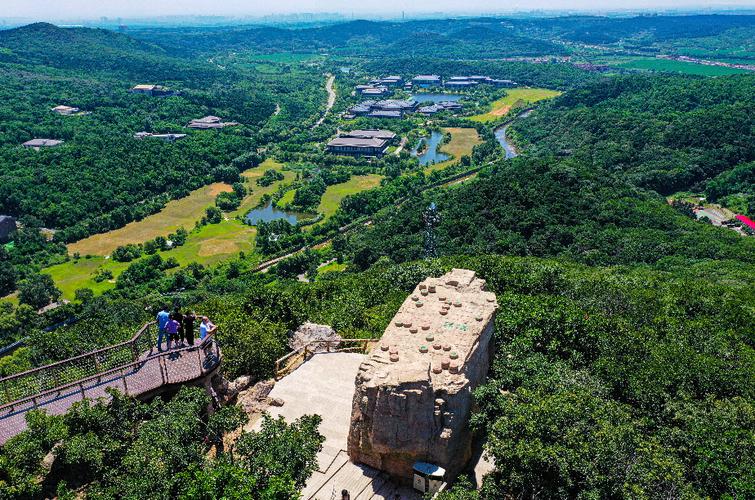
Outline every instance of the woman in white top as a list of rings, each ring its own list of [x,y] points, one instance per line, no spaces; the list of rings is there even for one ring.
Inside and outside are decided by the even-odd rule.
[[[217,328],[208,318],[207,316],[203,316],[202,321],[200,325],[200,339],[203,340],[210,335],[214,334]]]

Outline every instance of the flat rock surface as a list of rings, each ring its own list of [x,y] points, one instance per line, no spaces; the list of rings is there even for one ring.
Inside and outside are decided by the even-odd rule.
[[[355,464],[350,461],[346,452],[346,444],[350,420],[355,378],[360,365],[366,358],[364,354],[350,353],[321,353],[314,356],[291,373],[277,382],[267,397],[281,399],[285,403],[280,407],[269,407],[268,412],[275,418],[282,416],[289,422],[308,414],[319,414],[323,419],[319,430],[326,438],[322,451],[318,455],[318,470],[314,472],[302,493],[302,498],[324,500],[340,499],[340,491],[347,488],[353,500],[368,500],[395,499],[397,493],[402,500],[419,500],[423,498],[410,489],[396,484],[378,470],[361,464]],[[259,430],[261,423],[260,419],[253,425],[253,430]]]

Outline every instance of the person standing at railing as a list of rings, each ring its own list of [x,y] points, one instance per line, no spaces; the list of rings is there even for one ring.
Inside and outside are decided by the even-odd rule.
[[[167,306],[163,306],[156,316],[156,319],[158,328],[158,332],[157,347],[159,352],[162,352],[162,346],[163,340],[166,335],[166,327],[170,319],[170,316],[167,310]],[[170,349],[170,340],[168,337],[168,349]]]
[[[194,328],[195,322],[197,317],[195,312],[192,311],[183,316],[183,332],[188,346],[194,346]]]
[[[168,336],[168,340],[167,349],[171,351],[171,345],[173,341],[178,345],[179,336],[178,331],[179,333],[180,323],[174,319],[170,319],[166,325],[166,329]]]
[[[217,328],[209,319],[206,315],[202,317],[202,322],[200,326],[200,339],[203,341],[209,336],[214,334],[216,332]]]
[[[175,340],[178,345],[179,341],[182,347],[184,344],[184,336],[183,319],[184,317],[177,305],[171,315],[171,319],[177,321],[179,326],[178,325],[178,330],[177,335]]]

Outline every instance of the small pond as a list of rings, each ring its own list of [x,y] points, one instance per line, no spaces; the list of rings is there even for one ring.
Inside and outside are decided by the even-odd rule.
[[[256,225],[261,222],[270,222],[276,220],[283,219],[287,220],[290,224],[295,225],[299,220],[305,217],[301,214],[281,210],[269,203],[264,207],[259,207],[254,209],[247,213],[246,220],[250,225]]]
[[[418,145],[412,151],[412,155],[418,158],[421,166],[426,166],[431,164],[438,163],[448,160],[450,156],[439,151],[438,148],[443,139],[443,133],[436,131],[432,131],[430,138],[423,138]],[[418,151],[424,151],[419,155]]]
[[[417,93],[419,94],[412,95],[411,98],[420,103],[436,103],[446,101],[458,101],[464,96],[459,94],[439,93]]]

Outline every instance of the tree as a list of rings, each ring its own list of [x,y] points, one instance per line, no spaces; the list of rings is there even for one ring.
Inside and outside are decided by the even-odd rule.
[[[9,262],[0,260],[0,296],[10,293],[16,289],[17,273],[13,265]]]
[[[206,216],[205,216],[207,223],[212,224],[216,224],[222,222],[222,211],[218,207],[212,206],[206,208]]]
[[[59,299],[61,292],[56,286],[51,276],[47,274],[34,274],[19,283],[19,299],[22,304],[27,304],[37,309],[41,308]]]

